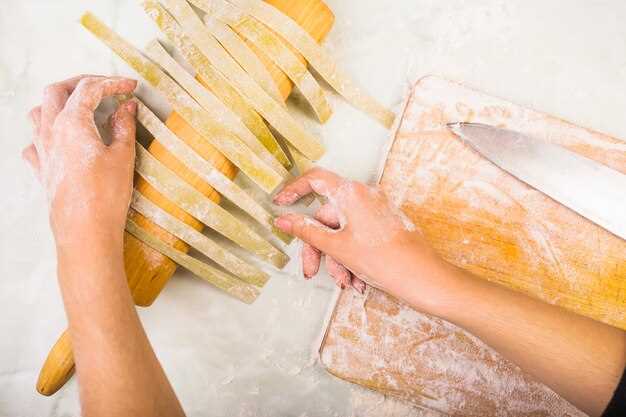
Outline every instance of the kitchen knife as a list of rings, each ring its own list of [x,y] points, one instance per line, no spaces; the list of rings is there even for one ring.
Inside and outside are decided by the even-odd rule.
[[[513,131],[477,123],[451,123],[447,125],[452,132],[493,163],[517,178],[626,241],[626,175],[599,163],[570,151],[562,147]]]

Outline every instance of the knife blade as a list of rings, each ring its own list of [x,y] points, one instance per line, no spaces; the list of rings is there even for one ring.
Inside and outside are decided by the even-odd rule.
[[[524,182],[619,237],[626,240],[626,175],[590,159],[577,154],[559,146],[513,131],[477,123],[449,123],[448,128],[466,143],[497,166]]]

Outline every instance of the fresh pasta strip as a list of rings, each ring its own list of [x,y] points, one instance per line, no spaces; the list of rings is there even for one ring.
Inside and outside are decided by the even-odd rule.
[[[239,34],[253,44],[267,56],[289,77],[312,107],[320,122],[325,123],[332,114],[332,110],[321,87],[309,71],[304,63],[288,48],[284,42],[265,26],[256,20],[247,16],[240,19],[226,13],[217,13],[213,15],[208,15],[204,22],[210,22],[217,19],[222,20],[229,25]]]
[[[135,171],[154,188],[179,207],[212,229],[244,248],[277,267],[282,268],[288,261],[288,257],[270,243],[258,235],[248,226],[240,221],[231,214],[181,179],[173,172],[163,165],[137,142],[136,147],[136,162]]]
[[[255,286],[244,282],[229,274],[223,272],[173,247],[166,244],[143,229],[132,220],[127,218],[126,231],[141,241],[199,277],[232,296],[248,304],[253,303],[260,294],[260,290]]]
[[[323,155],[324,149],[320,142],[305,130],[290,116],[285,107],[272,98],[245,72],[210,34],[198,16],[185,0],[161,0],[165,5],[192,41],[209,60],[229,81],[247,102],[251,106],[261,115],[287,140],[297,149],[310,159],[317,160]],[[164,19],[152,12],[150,14],[159,26],[163,25]],[[156,0],[144,0],[143,5],[151,4],[159,8],[159,4],[155,5]]]
[[[282,103],[282,99],[277,86],[270,74],[268,70],[259,59],[258,57],[234,31],[230,27],[223,23],[214,20],[206,24],[209,31],[232,56],[247,73],[277,102]]]
[[[131,201],[131,207],[136,211],[157,225],[186,243],[203,254],[226,270],[247,283],[261,287],[265,285],[269,278],[268,274],[242,260],[210,239],[206,236],[195,229],[166,212],[141,194],[135,190]]]
[[[146,58],[135,48],[119,36],[90,13],[85,13],[81,20],[82,25],[103,42],[125,61],[151,85],[164,95],[175,111],[205,139],[221,152],[243,172],[265,191],[269,193],[276,189],[283,180],[282,176],[275,171],[262,160],[243,142],[219,122],[211,119],[207,113],[179,86],[156,65]]]
[[[137,119],[148,131],[151,135],[182,163],[209,184],[223,196],[228,199],[261,224],[264,228],[273,232],[286,243],[290,243],[294,239],[283,233],[278,233],[273,224],[273,217],[262,205],[258,203],[247,193],[231,180],[196,153],[191,147],[178,137],[144,104],[139,100],[135,98],[137,105]]]
[[[301,175],[313,168],[315,164],[300,153],[295,149],[290,147],[288,149],[294,164],[297,170],[299,175]],[[311,205],[317,198],[322,204],[324,203],[320,197],[313,193],[311,193],[299,199],[299,203],[307,207]]]
[[[383,106],[365,92],[353,81],[349,75],[339,68],[327,52],[303,29],[293,20],[271,5],[259,0],[226,0],[231,4],[237,6],[242,12],[255,18],[278,34],[305,58],[311,67],[315,69],[326,82],[349,102],[354,106],[377,120],[386,128],[390,128],[395,118],[395,114]],[[222,7],[224,0],[193,0],[194,5],[205,11],[215,10]]]
[[[300,176],[306,172],[314,167],[315,165],[314,163],[296,150],[294,149],[290,149],[290,153],[294,162],[294,164],[299,172]]]
[[[271,153],[277,157],[287,169],[291,166],[288,158],[263,120],[244,100],[241,96],[214,67],[183,31],[179,24],[156,2],[143,2],[144,8],[149,16],[153,18],[161,30],[174,45],[196,72],[197,78],[208,88],[229,108],[235,113],[248,128]]]
[[[290,177],[289,173],[284,167],[260,142],[247,128],[235,114],[210,92],[199,84],[183,67],[174,60],[157,40],[152,40],[145,49],[147,56],[160,66],[182,87],[192,96],[209,115],[213,119],[218,121],[224,126],[234,133],[253,151],[265,162],[270,166],[284,178]]]

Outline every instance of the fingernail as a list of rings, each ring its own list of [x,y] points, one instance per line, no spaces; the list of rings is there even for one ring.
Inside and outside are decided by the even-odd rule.
[[[289,232],[287,231],[291,230],[292,222],[288,219],[284,217],[279,217],[274,220],[274,225],[282,231],[285,232]]]
[[[298,198],[299,197],[297,193],[293,192],[284,191],[280,191],[273,199],[273,203],[277,205],[290,205],[294,203]]]

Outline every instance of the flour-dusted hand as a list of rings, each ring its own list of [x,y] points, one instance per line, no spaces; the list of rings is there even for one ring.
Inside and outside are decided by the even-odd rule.
[[[326,268],[341,288],[351,285],[362,292],[365,287],[359,278],[372,285],[383,289],[401,297],[408,280],[420,275],[420,287],[428,294],[427,290],[440,285],[436,280],[437,274],[426,276],[435,262],[439,266],[442,262],[403,213],[391,206],[383,192],[377,188],[343,178],[326,170],[315,168],[289,184],[275,196],[274,203],[281,205],[291,205],[304,196],[313,192],[323,196],[328,200],[315,214],[313,219],[294,213],[283,215],[276,219],[276,226],[285,232],[296,236],[304,241],[302,256],[304,276],[310,278],[317,273],[322,255],[326,254]],[[417,256],[420,270],[414,270]]]
[[[44,92],[43,103],[29,113],[34,126],[34,141],[23,152],[24,158],[29,162],[46,191],[50,205],[50,221],[58,245],[78,244],[89,236],[121,238],[131,196],[134,161],[135,123],[136,104],[132,102],[119,105],[110,119],[112,141],[109,145],[104,143],[95,124],[94,112],[105,97],[132,93],[136,86],[136,81],[117,77],[79,76],[47,87]]]

